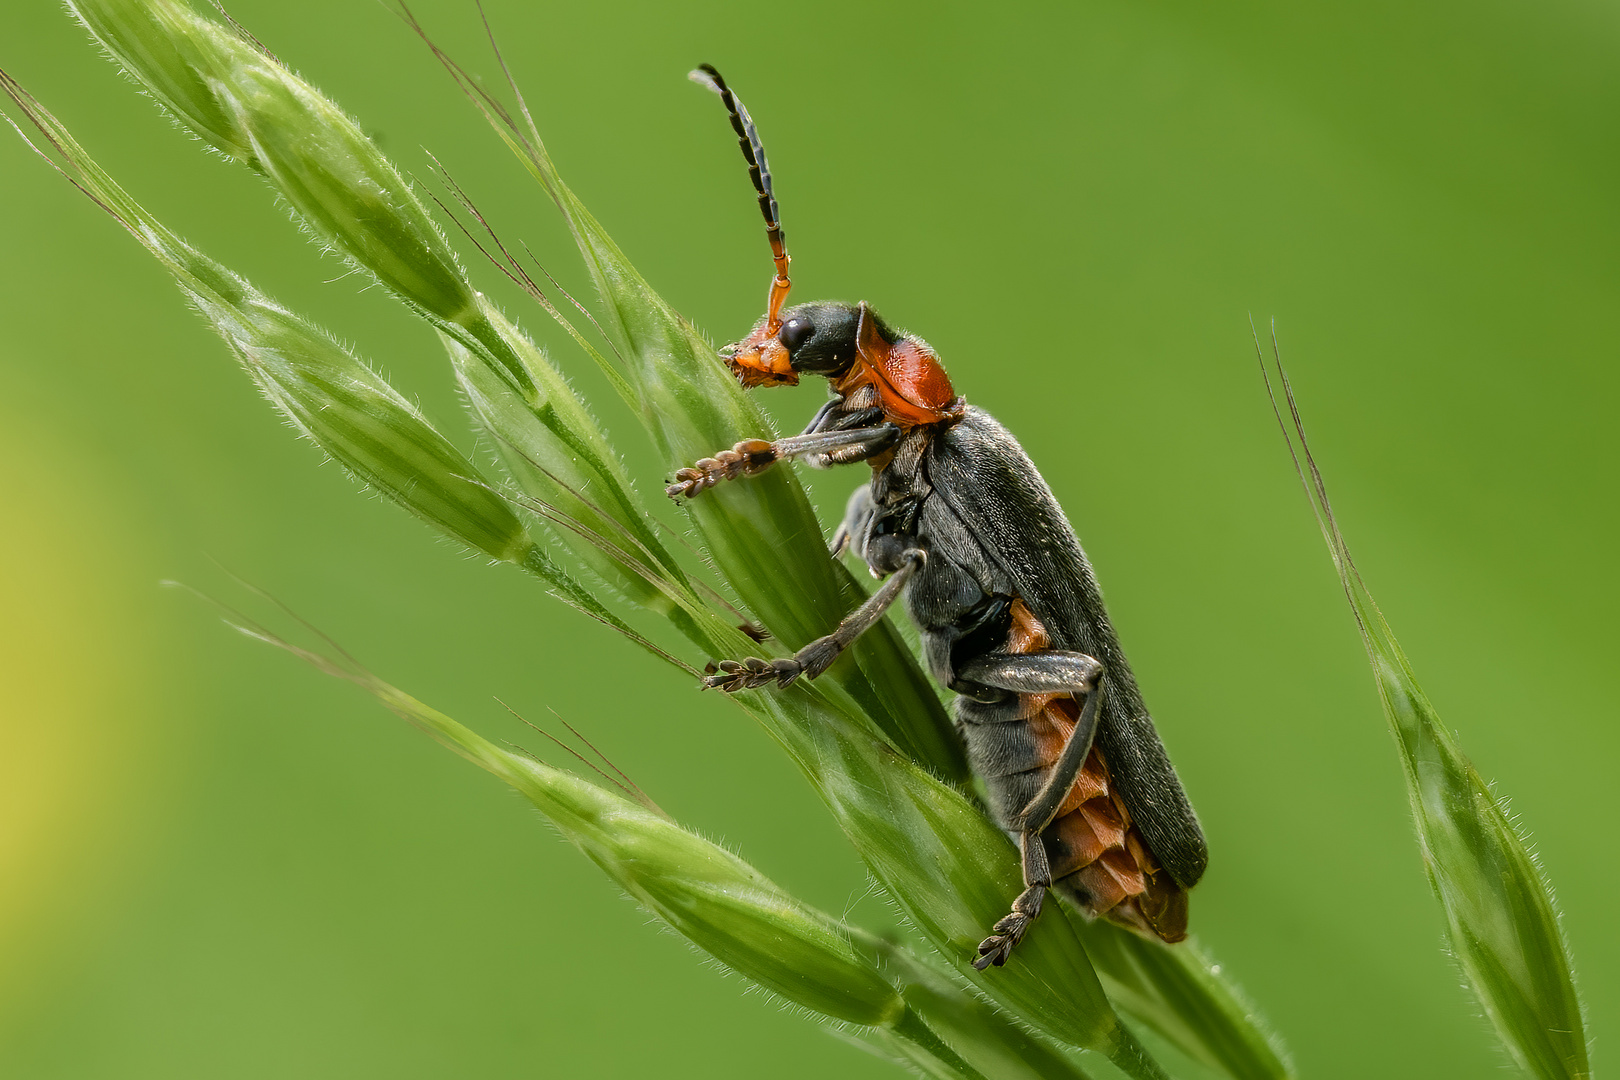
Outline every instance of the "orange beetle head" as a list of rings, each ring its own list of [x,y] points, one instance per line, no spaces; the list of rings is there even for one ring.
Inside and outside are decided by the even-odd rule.
[[[745,339],[720,352],[744,386],[797,385],[800,374],[817,374],[836,380],[846,375],[859,357],[859,337],[862,329],[860,306],[822,302],[798,305],[783,312],[773,333],[769,319],[762,319]],[[895,339],[867,308],[868,336],[877,335],[886,345]]]

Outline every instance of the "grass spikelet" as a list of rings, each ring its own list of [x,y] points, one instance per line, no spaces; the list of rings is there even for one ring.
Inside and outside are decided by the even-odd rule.
[[[547,358],[473,287],[452,248],[413,186],[342,109],[236,29],[212,20],[173,0],[79,0],[68,5],[106,50],[185,126],[222,153],[256,171],[269,181],[315,238],[332,246],[491,369],[510,405],[530,413],[528,450],[558,481],[543,481],[544,496],[613,541],[626,529],[640,547],[655,551],[666,576],[681,576],[634,498],[622,465],[584,405]],[[563,538],[596,573],[634,602],[664,608],[656,588]],[[594,502],[590,509],[578,503],[576,491],[591,491]],[[609,516],[617,528],[602,528],[601,515]]]
[[[1278,404],[1258,338],[1255,343],[1274,409],[1364,642],[1384,711],[1397,745],[1425,868],[1443,913],[1452,953],[1469,986],[1511,1057],[1527,1073],[1548,1080],[1584,1080],[1591,1075],[1581,1005],[1550,887],[1503,803],[1468,760],[1420,688],[1410,664],[1357,569],[1329,502],[1326,486],[1306,439],[1299,408],[1284,370],[1273,329],[1273,362],[1286,406],[1286,419]]]
[[[271,300],[245,280],[187,244],[148,213],[105,173],[53,116],[2,71],[0,85],[24,118],[38,130],[50,152],[29,140],[36,151],[129,231],[175,278],[187,297],[213,326],[268,399],[304,434],[362,481],[468,548],[536,573],[569,602],[629,633],[623,623],[553,562],[531,536],[509,503],[466,457],[379,374],[315,326]]]

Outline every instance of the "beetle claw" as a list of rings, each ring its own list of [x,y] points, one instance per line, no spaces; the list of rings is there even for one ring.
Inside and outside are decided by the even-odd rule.
[[[995,933],[985,939],[978,947],[979,956],[973,961],[973,966],[981,972],[990,966],[1003,966],[1024,934],[1032,920],[1026,915],[1016,912],[997,922],[994,927]]]

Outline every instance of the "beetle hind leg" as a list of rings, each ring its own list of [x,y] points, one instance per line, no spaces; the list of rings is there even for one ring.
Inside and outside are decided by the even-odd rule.
[[[1046,851],[1038,833],[1026,830],[1020,834],[1020,842],[1025,890],[1014,900],[1010,913],[999,920],[992,928],[992,934],[981,942],[973,966],[981,972],[990,966],[1002,966],[1040,913],[1046,893],[1051,888],[1050,871]]]
[[[1052,884],[1050,862],[1041,833],[1050,825],[1079,775],[1095,739],[1103,690],[1101,661],[1082,653],[1054,650],[1025,654],[989,654],[961,666],[959,687],[983,686],[1020,694],[1068,693],[1084,699],[1074,726],[1056,760],[1050,766],[1041,787],[1007,826],[1019,830],[1024,890],[1013,903],[1012,912],[995,923],[992,934],[979,945],[974,965],[978,970],[1003,965],[1037,915]]]

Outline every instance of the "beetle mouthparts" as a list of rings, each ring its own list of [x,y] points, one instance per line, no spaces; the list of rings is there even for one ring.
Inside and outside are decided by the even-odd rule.
[[[751,364],[742,359],[732,357],[725,359],[728,365],[741,384],[746,388],[781,386],[793,386],[798,384],[798,374],[790,370],[780,372],[759,366],[757,362]]]
[[[797,385],[800,376],[792,368],[787,350],[779,341],[758,331],[745,340],[719,349],[719,356],[746,387]]]

